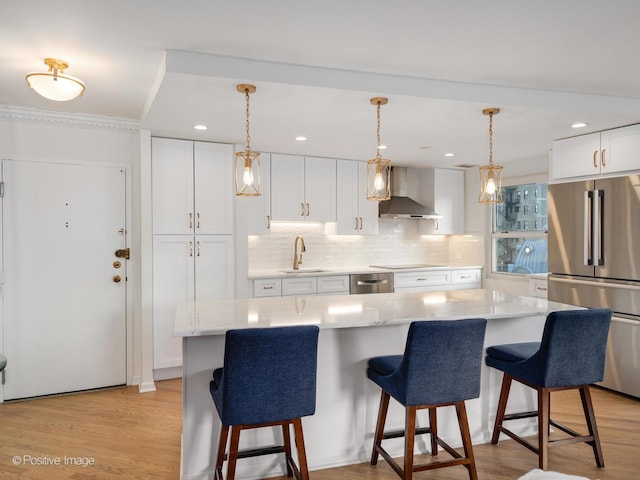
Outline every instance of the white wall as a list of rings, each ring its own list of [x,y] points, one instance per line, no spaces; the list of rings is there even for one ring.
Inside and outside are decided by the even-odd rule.
[[[128,364],[127,383],[139,384],[141,372],[139,295],[140,229],[139,163],[140,155],[140,139],[137,123],[121,119],[49,112],[23,109],[0,105],[0,158],[6,159],[80,163],[89,164],[118,165],[127,168],[127,240],[132,252],[127,269],[128,334],[127,338]]]

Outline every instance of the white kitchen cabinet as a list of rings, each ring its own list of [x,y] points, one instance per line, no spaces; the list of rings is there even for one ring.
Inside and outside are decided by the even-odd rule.
[[[279,278],[263,278],[253,280],[253,297],[293,296],[298,295],[324,295],[349,294],[349,275],[336,275],[314,276],[303,275],[305,276],[298,276]]]
[[[246,197],[240,196],[236,197],[236,201],[242,204],[242,210],[246,218],[247,234],[254,235],[268,234],[271,230],[271,187],[270,154],[260,153],[261,167],[261,175],[262,195],[254,197]]]
[[[537,297],[548,298],[548,281],[545,279],[529,278],[529,295]]]
[[[463,234],[465,222],[464,211],[464,171],[438,168],[419,169],[420,191],[415,199],[444,217],[440,219],[426,220],[419,220],[419,234]]]
[[[181,338],[173,336],[176,308],[177,304],[184,301],[221,299],[233,297],[233,241],[231,235],[155,235],[153,243],[153,321],[154,343],[154,369],[177,367],[182,365]]]
[[[558,140],[552,142],[552,153],[550,165],[550,180],[564,180],[589,177],[598,177],[640,170],[638,159],[640,155],[640,124],[624,127]]]
[[[472,289],[481,288],[481,269],[451,269],[451,290]]]
[[[271,154],[271,217],[273,221],[295,221],[336,222],[336,159],[306,157],[291,155]]]
[[[231,145],[160,138],[152,138],[153,234],[231,234],[233,230],[232,183],[233,148]]]
[[[398,273],[394,273],[394,292],[406,292],[429,291],[448,290],[451,283],[451,274],[449,270],[431,270],[429,271],[415,271]]]
[[[367,200],[367,183],[366,172],[367,164],[363,162],[346,160],[337,160],[337,191],[336,234],[378,234],[378,201]]]

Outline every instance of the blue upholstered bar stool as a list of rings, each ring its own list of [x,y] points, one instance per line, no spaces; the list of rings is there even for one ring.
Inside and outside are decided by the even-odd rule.
[[[318,326],[296,326],[292,327],[258,328],[231,330],[226,333],[225,342],[224,367],[213,371],[213,379],[210,383],[210,391],[222,424],[219,441],[214,480],[223,480],[222,465],[228,457],[227,479],[234,480],[237,459],[267,454],[284,453],[288,477],[295,475],[298,480],[309,480],[301,418],[315,414]],[[240,430],[281,425],[284,444],[238,452]],[[290,425],[293,425],[299,468],[295,463],[291,455]],[[225,451],[230,427],[231,439],[228,456]]]
[[[487,348],[486,364],[503,372],[503,379],[492,439],[492,444],[497,444],[501,431],[539,456],[539,468],[546,470],[548,462],[548,447],[566,444],[584,442],[592,446],[597,466],[605,467],[589,388],[590,383],[601,381],[603,377],[607,340],[612,311],[607,309],[573,310],[552,312],[547,317],[541,342],[498,345]],[[578,388],[580,395],[589,435],[582,435],[557,422],[550,419],[550,392]],[[537,390],[538,400],[537,411],[509,414],[505,414],[512,379]],[[538,442],[537,446],[525,440],[502,425],[504,421],[530,417],[538,417]],[[556,440],[549,440],[550,424],[566,433],[570,437]]]
[[[470,480],[476,480],[477,476],[464,400],[479,397],[483,345],[487,320],[481,318],[452,321],[418,321],[410,324],[404,354],[370,358],[366,376],[382,388],[382,392],[371,460],[371,465],[376,465],[380,453],[396,473],[404,480],[412,480],[414,472],[463,464],[468,469]],[[437,407],[455,405],[463,443],[464,457],[437,436]],[[415,434],[431,433],[431,455],[438,455],[438,444],[454,458],[414,466],[414,446]],[[384,432],[390,395],[405,407],[405,427],[403,431]],[[400,466],[381,445],[383,439],[404,437],[404,466]],[[429,409],[429,427],[416,429],[416,412],[421,409]]]

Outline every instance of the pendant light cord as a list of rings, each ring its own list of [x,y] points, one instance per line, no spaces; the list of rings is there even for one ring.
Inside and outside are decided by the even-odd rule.
[[[250,95],[248,90],[249,89],[245,90],[246,106],[246,144],[245,151],[250,152],[250,138],[249,127],[250,105]]]
[[[492,138],[493,132],[492,123],[493,113],[490,113],[489,116],[489,165],[493,167],[492,155],[493,157],[493,151]]]
[[[377,103],[377,141],[376,158],[379,159],[381,158],[380,149],[381,142],[380,137],[380,127],[381,123],[380,118],[381,107],[381,103],[379,100]]]

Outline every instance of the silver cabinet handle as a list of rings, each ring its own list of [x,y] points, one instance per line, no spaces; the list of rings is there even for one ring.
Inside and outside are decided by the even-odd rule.
[[[200,213],[198,213],[200,212],[196,213],[196,228],[199,229],[200,229]]]
[[[189,243],[189,256],[192,257],[193,255],[193,243],[191,240]]]
[[[191,212],[189,212],[189,229],[192,229],[193,227],[193,213]]]
[[[267,229],[270,229],[271,227],[271,219],[270,215],[267,215]]]
[[[434,219],[435,227],[434,225],[434,230],[437,231],[439,230],[439,223],[438,219]]]
[[[201,242],[199,241],[197,241],[197,255],[199,258],[201,251]]]
[[[359,228],[358,217],[354,217],[355,223],[355,230],[358,230]]]
[[[306,216],[309,216],[310,214],[310,207],[308,202],[306,205]]]
[[[301,216],[305,217],[304,216],[305,214],[304,203],[301,203]]]
[[[359,228],[361,231],[363,228],[363,221],[362,217],[359,217],[359,223],[360,221]]]
[[[388,280],[358,280],[357,283],[358,286],[367,285],[385,284],[388,283]]]
[[[541,291],[546,291],[549,289],[546,287],[536,286],[536,290]]]
[[[274,288],[273,286],[263,286],[263,290],[270,290]]]

